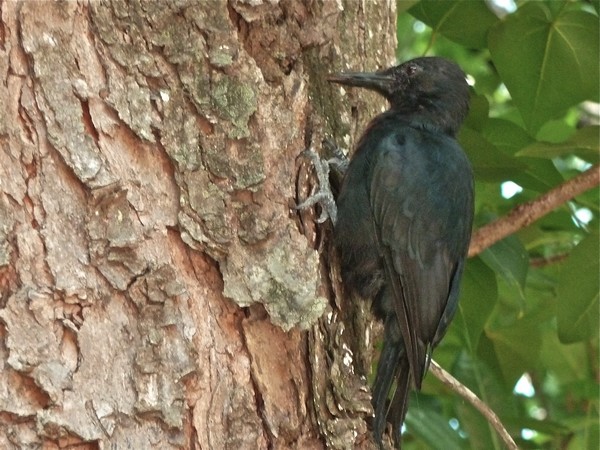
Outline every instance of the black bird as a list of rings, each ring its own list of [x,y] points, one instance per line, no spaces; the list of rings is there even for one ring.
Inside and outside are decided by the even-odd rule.
[[[372,392],[375,440],[381,445],[387,422],[391,423],[394,442],[400,447],[400,430],[406,414],[409,389],[420,389],[433,349],[442,339],[457,308],[459,287],[471,234],[473,211],[473,184],[471,167],[455,136],[468,112],[469,90],[464,74],[455,63],[439,57],[421,57],[385,70],[373,73],[343,73],[330,76],[328,81],[374,90],[389,100],[390,108],[372,120],[358,143],[344,178],[337,202],[338,215],[334,230],[334,241],[340,255],[343,283],[364,298],[372,298],[375,313],[384,323],[384,343]],[[397,385],[388,403],[394,380]]]

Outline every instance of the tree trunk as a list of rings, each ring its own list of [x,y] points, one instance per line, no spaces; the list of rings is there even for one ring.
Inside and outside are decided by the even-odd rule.
[[[371,446],[365,420],[371,413],[366,377],[369,372],[372,336],[367,306],[345,298],[329,243],[330,225],[316,226],[314,212],[297,213],[291,206],[308,195],[314,181],[310,166],[298,155],[309,145],[319,152],[325,136],[348,148],[383,102],[373,96],[356,97],[326,83],[325,75],[336,69],[370,70],[392,64],[395,39],[395,1],[317,0],[143,1],[11,2],[0,3],[0,105],[0,449],[42,448],[187,449],[344,448]]]

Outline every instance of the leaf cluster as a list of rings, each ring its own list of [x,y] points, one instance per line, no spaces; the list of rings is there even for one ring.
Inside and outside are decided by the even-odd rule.
[[[469,260],[463,281],[459,311],[445,339],[434,353],[433,358],[482,398],[499,416],[522,449],[599,449],[598,328],[600,318],[599,297],[599,189],[594,189],[557,208],[548,215]],[[440,55],[454,60],[465,70],[473,87],[471,111],[459,138],[473,165],[476,182],[476,224],[477,228],[507,213],[512,208],[533,199],[599,162],[599,37],[598,2],[550,0],[542,1],[517,1],[512,11],[502,10],[494,0],[398,1],[398,60],[403,61],[422,55]],[[491,427],[478,413],[429,375],[420,394],[411,400],[403,449],[503,449]]]

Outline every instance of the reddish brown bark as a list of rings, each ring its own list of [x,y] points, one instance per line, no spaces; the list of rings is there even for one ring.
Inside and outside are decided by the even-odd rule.
[[[216,448],[346,448],[369,445],[365,420],[370,408],[364,375],[369,369],[368,320],[341,301],[337,274],[330,284],[327,248],[318,248],[328,228],[316,229],[308,212],[302,219],[289,207],[310,188],[304,167],[295,157],[309,144],[317,148],[326,135],[347,146],[382,102],[374,97],[344,99],[323,80],[329,71],[347,67],[375,69],[392,63],[395,43],[395,1],[246,1],[114,2],[5,2],[1,4],[0,49],[0,235],[0,448]]]

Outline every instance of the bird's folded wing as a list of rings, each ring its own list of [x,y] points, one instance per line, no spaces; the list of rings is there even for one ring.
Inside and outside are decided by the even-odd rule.
[[[427,163],[422,153],[425,149],[418,148],[411,136],[415,130],[409,129],[406,137],[400,132],[380,141],[373,155],[371,169],[370,202],[386,276],[393,293],[395,310],[414,381],[419,388],[424,373],[429,350],[447,305],[451,281],[456,269],[456,261],[451,261],[443,238],[444,228],[435,210],[435,204],[431,196],[435,194],[428,183]]]

